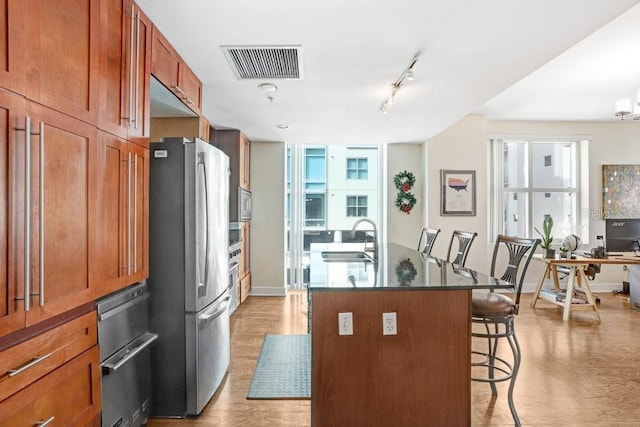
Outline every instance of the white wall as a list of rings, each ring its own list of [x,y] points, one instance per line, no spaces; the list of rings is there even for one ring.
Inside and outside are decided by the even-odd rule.
[[[285,220],[284,216],[285,196],[285,144],[278,142],[251,142],[251,150],[250,171],[253,209],[250,233],[250,266],[252,274],[252,295],[285,295],[285,285],[286,281],[284,265],[285,261]]]
[[[409,144],[396,143],[387,145],[386,167],[388,176],[385,181],[387,187],[386,216],[386,237],[388,242],[392,242],[411,247],[417,247],[420,231],[423,225],[426,202],[424,195],[423,153],[421,144]],[[409,214],[403,213],[394,204],[398,190],[394,186],[393,178],[396,174],[405,170],[414,174],[417,179],[411,192],[416,196],[417,203]]]
[[[485,260],[485,251],[477,249],[487,247],[487,216],[486,201],[488,196],[487,189],[487,156],[486,145],[487,123],[483,116],[468,116],[427,142],[428,155],[429,207],[428,218],[430,227],[442,229],[432,250],[434,256],[445,258],[451,235],[454,230],[471,231],[479,232],[467,257],[467,266],[482,271],[488,271]],[[476,216],[440,216],[440,195],[441,189],[440,174],[442,169],[451,170],[476,170]]]
[[[604,221],[600,219],[602,196],[601,170],[603,164],[640,164],[640,123],[631,121],[598,123],[590,122],[541,122],[489,121],[483,116],[470,115],[464,118],[426,143],[429,187],[429,204],[428,217],[430,226],[441,228],[442,232],[432,254],[445,257],[451,230],[456,229],[477,231],[478,235],[467,261],[467,266],[488,272],[491,254],[487,236],[488,224],[488,207],[487,174],[488,169],[487,142],[489,134],[510,135],[541,135],[546,136],[569,135],[590,135],[589,152],[589,208],[585,214],[589,216],[589,236],[590,246],[596,246],[595,236],[604,234]],[[440,217],[439,204],[439,169],[476,169],[477,193],[477,217]],[[619,266],[605,266],[592,286],[596,290],[621,288],[621,281],[627,277]],[[539,265],[532,265],[526,281],[531,284],[539,277]]]

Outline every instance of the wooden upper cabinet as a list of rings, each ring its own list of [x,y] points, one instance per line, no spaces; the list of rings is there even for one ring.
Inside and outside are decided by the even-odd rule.
[[[100,2],[92,0],[61,0],[55,1],[33,0],[24,0],[24,14],[18,21],[23,25],[25,40],[25,70],[26,74],[25,93],[29,99],[89,123],[96,124],[98,115],[99,71],[99,60]]]
[[[29,195],[30,203],[27,207],[29,220],[25,240],[29,245],[27,286],[30,290],[29,307],[27,314],[27,326],[34,324],[83,304],[94,300],[97,294],[96,270],[97,264],[96,254],[97,204],[97,128],[50,109],[34,104],[27,104],[27,114],[31,117],[30,174],[24,193]]]
[[[24,328],[26,320],[26,313],[24,309],[24,265],[23,261],[24,245],[23,223],[25,208],[24,192],[16,191],[24,185],[24,148],[26,140],[25,125],[25,102],[23,98],[8,92],[0,90],[0,126],[3,130],[0,134],[0,336]]]
[[[9,89],[18,93],[23,94],[25,81],[24,70],[24,55],[25,51],[23,27],[21,21],[25,11],[23,0],[0,0],[0,86]]]
[[[182,99],[185,104],[194,111],[199,114],[201,111],[201,96],[202,86],[200,81],[195,74],[185,63],[181,62],[179,70],[179,88],[183,91]]]
[[[126,56],[130,64],[133,59],[133,65],[128,67],[131,71],[129,84],[131,88],[130,99],[131,110],[128,131],[128,140],[144,144],[149,136],[150,122],[150,91],[151,57],[152,25],[150,21],[137,6],[126,0],[127,10],[131,10],[131,17],[126,15],[125,29],[129,37],[129,43],[124,45],[129,48]]]
[[[127,237],[126,254],[128,254],[127,274],[129,278],[128,284],[148,278],[148,266],[149,202],[149,176],[150,158],[149,149],[129,142],[127,152],[127,159],[128,165],[126,185],[127,189]]]
[[[168,88],[175,92],[175,88],[179,85],[179,64],[181,60],[177,53],[154,25],[152,32],[152,58],[151,73]]]
[[[2,134],[0,189],[1,211],[0,234],[4,243],[0,245],[0,266],[2,285],[0,289],[0,336],[34,324],[94,300],[96,296],[96,248],[97,208],[96,197],[97,129],[88,124],[6,92],[0,90],[0,117],[5,130]]]
[[[240,130],[232,129],[224,129],[220,130],[215,130],[213,135],[211,135],[212,140],[212,144],[219,148],[230,157],[230,167],[231,171],[230,182],[230,199],[234,197],[233,194],[237,192],[237,187],[241,187],[246,189],[250,189],[250,141]],[[235,202],[231,199],[229,203],[233,204]]]
[[[191,109],[195,112],[199,114],[201,110],[201,82],[186,64],[158,29],[154,25],[153,30],[152,54],[151,73],[164,85],[168,88]]]
[[[240,164],[239,166],[240,186],[247,189],[250,189],[250,141],[245,135],[241,133],[240,136]]]
[[[127,141],[105,132],[100,132],[100,138],[98,169],[98,209],[100,217],[98,228],[98,241],[100,266],[99,270],[101,287],[99,295],[105,295],[148,277],[148,195],[149,149]]]
[[[150,96],[151,32],[152,26],[147,18],[131,0],[101,0],[101,31],[100,80],[100,114],[98,126],[102,129],[115,135],[132,140],[149,137],[150,105]]]

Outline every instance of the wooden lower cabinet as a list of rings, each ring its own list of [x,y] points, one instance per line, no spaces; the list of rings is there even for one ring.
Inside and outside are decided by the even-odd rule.
[[[0,426],[4,427],[44,425],[48,421],[49,425],[70,426],[80,426],[93,425],[100,420],[97,416],[101,410],[101,389],[100,385],[101,377],[98,346],[96,345],[12,396],[0,403]]]
[[[311,425],[321,427],[342,426],[471,426],[471,381],[470,377],[471,355],[471,291],[463,290],[372,290],[346,291],[312,290],[311,301],[312,372],[311,377]],[[391,312],[397,314],[397,335],[383,335],[382,314]],[[338,313],[352,313],[353,335],[339,335]]]
[[[251,291],[251,273],[250,273],[241,278],[240,281],[240,302],[242,303],[249,295]]]
[[[10,347],[0,352],[0,401],[2,401],[70,360],[98,343],[96,316],[95,310],[55,327],[32,338]]]

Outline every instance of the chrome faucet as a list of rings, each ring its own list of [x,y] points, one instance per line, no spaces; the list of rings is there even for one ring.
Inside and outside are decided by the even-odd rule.
[[[369,223],[373,228],[373,247],[367,246],[367,240],[365,237],[365,252],[373,252],[373,257],[377,262],[378,256],[378,245],[377,228],[375,223],[372,219],[368,218],[359,218],[354,224],[351,231],[351,236],[354,237],[357,227],[360,223],[365,222]]]

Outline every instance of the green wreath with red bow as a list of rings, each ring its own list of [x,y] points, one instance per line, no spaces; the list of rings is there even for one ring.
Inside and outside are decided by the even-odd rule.
[[[396,207],[400,208],[402,212],[409,214],[412,209],[417,201],[416,197],[410,192],[398,192],[395,202]]]
[[[412,209],[415,205],[417,201],[416,197],[410,192],[411,189],[415,183],[415,178],[414,174],[405,170],[405,171],[397,173],[394,177],[394,183],[397,189],[399,190],[394,204],[404,213],[409,214]]]
[[[397,189],[403,192],[408,192],[412,188],[415,183],[415,178],[414,173],[405,171],[399,173],[394,176],[394,183]]]

